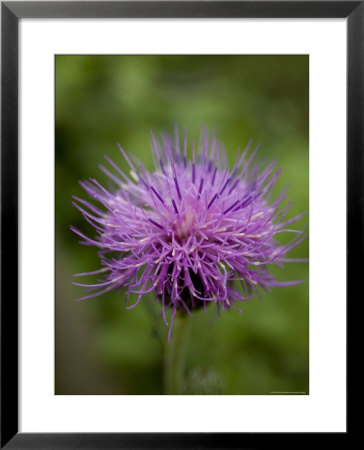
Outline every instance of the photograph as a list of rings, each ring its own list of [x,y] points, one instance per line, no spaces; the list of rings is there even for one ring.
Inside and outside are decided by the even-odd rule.
[[[55,370],[54,391],[55,395],[309,395],[309,54],[265,55],[139,55],[55,54]]]

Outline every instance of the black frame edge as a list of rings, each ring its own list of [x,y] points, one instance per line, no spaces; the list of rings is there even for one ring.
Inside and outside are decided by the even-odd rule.
[[[7,2],[7,6],[19,17],[34,18],[116,18],[208,18],[233,18],[237,17],[252,18],[333,18],[347,17],[360,2],[343,0],[335,1],[299,1],[295,0],[273,1],[266,0],[230,1],[219,0],[209,1],[138,1],[87,1],[65,1],[43,2],[39,1],[29,2],[19,1],[13,2]]]
[[[346,219],[347,231],[347,299],[346,303],[347,321],[347,363],[353,353],[353,347],[350,343],[348,328],[349,306],[349,298],[353,302],[361,291],[364,268],[364,264],[361,257],[364,253],[363,231],[364,227],[364,106],[364,2],[363,2],[349,15],[347,23],[347,174],[347,215]],[[347,394],[349,398],[349,381],[352,377],[352,372],[347,371]],[[349,409],[347,415],[347,429],[349,432]]]
[[[2,65],[1,86],[1,209],[1,423],[1,445],[3,445],[18,432],[18,269],[18,128],[18,18],[8,9],[6,5],[2,4],[1,13],[1,61]],[[11,270],[5,270],[10,266]]]
[[[272,448],[279,444],[280,448],[297,448],[297,442],[299,438],[299,448],[304,445],[308,446],[313,438],[318,445],[326,446],[328,439],[328,433],[240,433],[53,433],[20,433],[7,444],[5,449],[27,450],[31,449],[38,450],[48,449],[57,450],[75,449],[79,450],[84,449],[90,450],[109,449],[143,450],[147,449],[154,450],[170,449],[183,450],[199,450],[206,449],[210,450],[243,449]],[[335,433],[335,443],[345,445],[346,437],[345,433]]]

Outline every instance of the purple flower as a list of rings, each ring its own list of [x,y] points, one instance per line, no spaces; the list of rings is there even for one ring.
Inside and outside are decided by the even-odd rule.
[[[293,223],[300,219],[302,215],[286,220],[292,202],[281,205],[286,198],[285,191],[274,201],[269,201],[270,193],[282,169],[275,170],[276,163],[252,165],[258,148],[250,152],[251,141],[241,155],[239,150],[232,171],[228,171],[225,151],[214,135],[210,141],[207,131],[203,130],[198,151],[192,141],[191,148],[192,158],[188,158],[186,132],[181,146],[177,129],[174,138],[164,135],[160,144],[152,134],[156,169],[150,173],[138,162],[132,162],[118,143],[119,148],[130,168],[130,177],[105,155],[112,171],[101,166],[102,170],[116,186],[109,191],[93,178],[80,184],[98,205],[76,197],[74,203],[89,224],[95,228],[96,234],[94,238],[87,237],[75,227],[70,228],[82,238],[81,244],[97,246],[102,269],[74,276],[98,275],[102,277],[94,284],[74,283],[88,288],[87,295],[78,300],[90,298],[112,290],[126,288],[127,299],[132,292],[138,294],[136,302],[127,309],[135,307],[146,293],[154,292],[156,301],[162,301],[164,322],[168,325],[166,312],[170,309],[169,337],[176,312],[191,314],[193,310],[215,303],[219,310],[239,309],[237,303],[252,298],[258,287],[269,291],[271,287],[292,285],[300,282],[277,282],[269,271],[269,266],[287,262],[286,254],[306,237],[301,230],[286,229]],[[280,244],[275,237],[282,232],[294,233],[295,237],[287,244]]]

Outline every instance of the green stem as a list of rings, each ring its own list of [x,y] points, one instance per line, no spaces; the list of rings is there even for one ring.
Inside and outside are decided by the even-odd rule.
[[[173,328],[170,340],[167,344],[165,352],[165,374],[164,372],[165,380],[165,393],[171,395],[178,395],[183,393],[185,361],[185,355],[186,351],[189,326],[189,316],[185,315],[181,315],[177,313],[174,321]]]

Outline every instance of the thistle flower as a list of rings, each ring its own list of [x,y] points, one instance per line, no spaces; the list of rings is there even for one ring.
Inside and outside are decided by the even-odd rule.
[[[109,191],[94,179],[79,183],[98,205],[76,197],[74,203],[88,223],[94,227],[97,235],[91,239],[75,228],[70,228],[83,239],[82,244],[98,247],[101,268],[93,272],[78,274],[74,276],[98,275],[102,278],[95,284],[74,283],[88,289],[87,295],[77,300],[87,299],[115,289],[126,288],[126,298],[132,293],[137,293],[137,301],[126,309],[134,308],[146,293],[153,292],[156,300],[162,303],[163,317],[170,335],[174,318],[177,313],[191,314],[195,310],[211,303],[216,304],[218,311],[233,308],[241,311],[237,304],[252,298],[258,287],[269,291],[271,287],[297,284],[297,281],[277,282],[269,271],[269,266],[289,261],[285,255],[305,238],[302,231],[286,228],[303,216],[285,220],[292,202],[282,205],[287,196],[284,191],[275,201],[269,202],[270,193],[282,169],[275,170],[276,163],[252,165],[258,148],[251,152],[251,141],[241,155],[239,150],[232,170],[228,171],[225,151],[214,135],[210,141],[207,131],[203,130],[197,151],[192,140],[190,153],[185,132],[182,145],[176,128],[174,138],[164,134],[160,143],[152,133],[153,152],[156,166],[154,172],[149,172],[138,162],[133,163],[119,144],[119,149],[130,167],[130,178],[109,157],[105,156],[112,170],[99,166],[116,186]],[[282,232],[296,233],[293,240],[283,246],[275,238]],[[171,314],[169,325],[166,317],[169,309]]]

